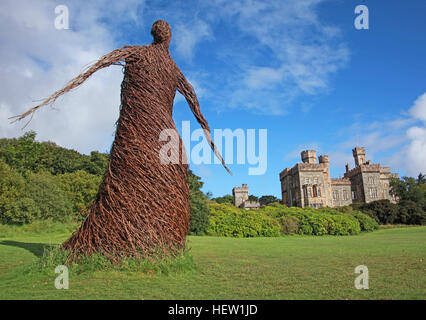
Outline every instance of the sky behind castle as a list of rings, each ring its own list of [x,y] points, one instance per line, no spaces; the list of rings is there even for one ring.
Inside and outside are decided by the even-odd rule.
[[[357,145],[366,147],[367,159],[391,167],[393,172],[413,176],[426,171],[426,19],[426,2],[422,0],[401,1],[318,0],[258,1],[252,0],[156,1],[59,1],[3,0],[0,4],[0,122],[0,137],[22,136],[21,123],[10,126],[7,118],[22,112],[60,88],[86,66],[104,54],[122,45],[151,43],[150,28],[155,19],[165,19],[172,27],[171,55],[196,89],[202,110],[212,129],[267,129],[268,142],[267,169],[264,175],[248,176],[248,168],[253,165],[229,165],[235,176],[230,176],[219,164],[189,166],[205,182],[204,191],[212,191],[215,197],[230,193],[233,187],[247,182],[251,194],[280,196],[279,172],[300,162],[300,151],[314,148],[318,154],[329,154],[332,178],[342,176],[346,162],[354,166],[351,149]],[[87,153],[93,150],[108,151],[113,140],[114,124],[118,117],[122,71],[117,65],[97,73],[78,89],[58,100],[53,111],[48,107],[36,114],[26,130],[35,130],[39,141],[51,140],[63,146]],[[175,101],[174,118],[179,130],[183,121],[191,120],[191,130],[199,128],[184,99],[178,94]],[[69,7],[69,30],[58,30],[54,28],[55,8],[58,4]],[[369,30],[358,30],[354,27],[355,7],[362,4],[369,8]]]

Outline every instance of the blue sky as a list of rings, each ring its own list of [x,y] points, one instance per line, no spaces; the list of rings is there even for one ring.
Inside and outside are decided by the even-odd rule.
[[[232,177],[219,165],[189,165],[205,184],[203,190],[218,196],[230,193],[233,187],[247,182],[251,194],[280,196],[279,172],[300,162],[300,150],[311,149],[330,156],[332,178],[342,175],[346,161],[353,165],[351,150],[356,144],[367,148],[367,158],[389,166],[401,175],[416,175],[421,171],[426,172],[426,75],[426,21],[424,17],[426,2],[421,0],[401,1],[324,0],[254,1],[142,1],[130,0],[106,5],[104,1],[71,1],[47,1],[38,6],[30,1],[23,1],[20,8],[8,0],[1,4],[3,22],[8,25],[9,34],[0,33],[0,41],[12,49],[1,56],[2,60],[8,59],[0,78],[4,85],[0,100],[1,136],[18,136],[23,132],[4,124],[3,118],[31,105],[32,99],[46,96],[79,72],[83,66],[110,50],[126,44],[147,44],[151,42],[150,27],[155,20],[164,19],[171,24],[173,36],[171,46],[172,57],[196,89],[202,110],[212,129],[268,129],[267,172],[259,176],[248,176],[248,165],[231,164]],[[101,71],[75,92],[57,103],[58,113],[48,109],[33,119],[29,128],[37,131],[40,140],[50,140],[85,153],[91,150],[105,151],[112,143],[113,125],[118,115],[120,70]],[[174,117],[178,129],[183,121],[191,120],[191,130],[199,128],[184,99],[178,95],[175,100]],[[54,30],[50,21],[55,18],[54,9],[57,4],[67,4],[70,10],[70,30]],[[369,8],[369,30],[358,30],[354,28],[355,7],[362,4]],[[27,96],[18,99],[12,85],[28,87]],[[9,65],[15,61],[27,71],[17,76]]]

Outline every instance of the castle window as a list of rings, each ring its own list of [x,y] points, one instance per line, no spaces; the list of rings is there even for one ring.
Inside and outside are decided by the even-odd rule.
[[[307,176],[305,179],[305,184],[309,184],[310,182],[310,180]]]
[[[314,183],[317,184],[318,184],[318,177],[315,177],[314,179]]]
[[[343,200],[348,200],[348,198],[347,191],[343,191]]]
[[[373,198],[377,198],[377,189],[375,188],[371,188],[369,189],[370,197]]]
[[[339,198],[339,196],[338,191],[333,191],[333,200],[338,200]]]
[[[309,187],[307,187],[307,193],[308,197],[312,197],[312,189]]]
[[[321,197],[321,191],[320,187],[317,187],[317,191],[318,197]]]
[[[355,191],[352,191],[352,200],[355,200],[356,199],[356,195]]]
[[[313,196],[314,197],[318,197],[317,187],[315,184],[312,188]]]
[[[372,184],[371,185],[375,184],[375,178],[373,177],[368,177],[368,184]]]

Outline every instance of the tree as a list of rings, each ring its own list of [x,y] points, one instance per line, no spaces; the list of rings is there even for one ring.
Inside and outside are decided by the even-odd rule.
[[[426,192],[423,181],[424,178],[422,174],[420,174],[417,180],[411,177],[403,177],[400,179],[392,178],[390,184],[391,190],[390,188],[390,193],[395,196],[401,201],[406,200],[412,201],[418,204],[419,206],[424,208],[426,204],[426,195],[425,197]]]
[[[269,204],[272,203],[276,202],[280,202],[280,200],[276,197],[272,195],[264,195],[259,198],[259,201],[260,205],[264,206]]]
[[[77,214],[78,213],[95,199],[101,180],[101,176],[99,175],[90,174],[83,170],[79,170],[71,173],[67,173],[56,176],[60,186],[61,190],[65,192],[66,195],[71,202],[73,207],[73,212]]]
[[[420,172],[417,179],[417,183],[420,184],[426,184],[426,175],[425,175],[421,173]]]
[[[399,211],[398,205],[390,202],[389,200],[380,200],[361,204],[360,203],[356,203],[352,205],[353,208],[367,214],[373,218],[381,224],[389,224],[400,223],[398,215]]]
[[[258,202],[259,200],[259,199],[257,196],[253,195],[249,195],[248,200],[254,202]]]
[[[228,194],[227,195],[220,197],[213,198],[212,200],[220,204],[226,203],[230,203],[232,204],[234,203],[233,196],[232,196]]]
[[[82,169],[88,173],[103,176],[107,166],[109,155],[95,151],[92,151],[90,156],[84,155],[74,150],[67,149],[59,146],[52,142],[39,142],[35,141],[36,134],[34,131],[30,131],[18,138],[8,139],[6,138],[0,139],[0,159],[2,159],[10,166],[20,173],[25,175],[29,172],[33,172],[48,171],[55,175],[74,172]]]
[[[422,225],[426,224],[426,214],[423,210],[417,203],[410,200],[403,200],[399,202],[399,223],[408,224],[415,224]]]
[[[25,196],[25,179],[15,170],[0,159],[0,222],[6,224],[22,224],[32,222],[41,213],[35,206],[31,199]]]
[[[46,171],[41,171],[41,172],[29,174],[25,188],[25,195],[34,200],[35,204],[39,208],[40,212],[39,218],[43,220],[50,219],[57,221],[65,222],[69,221],[72,216],[73,210],[72,203],[65,193],[60,187],[59,184],[53,175]]]
[[[192,173],[192,171],[188,169],[188,180],[190,195],[190,224],[189,233],[194,234],[200,235],[205,233],[209,225],[209,210],[206,203],[206,197],[201,190],[203,183],[201,180],[201,178]]]

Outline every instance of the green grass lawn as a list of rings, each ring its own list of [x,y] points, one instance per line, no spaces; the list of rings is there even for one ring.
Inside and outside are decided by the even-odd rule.
[[[67,231],[46,233],[30,232],[0,235],[0,299],[426,299],[426,227],[407,227],[381,230],[356,236],[291,236],[276,238],[249,238],[243,239],[212,237],[188,237],[188,244],[197,267],[195,270],[171,274],[146,273],[110,270],[69,276],[69,290],[57,290],[54,286],[55,275],[53,268],[51,274],[28,274],[23,272],[41,256],[45,245],[60,243],[70,235]],[[369,290],[357,290],[354,286],[355,275],[354,270],[357,265],[366,265],[369,270]]]

